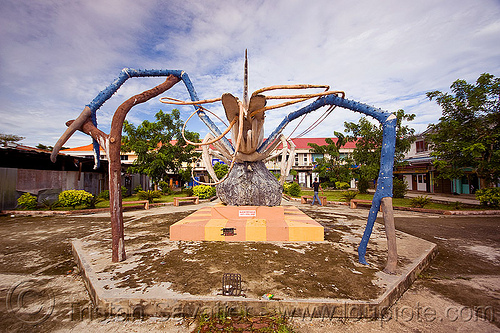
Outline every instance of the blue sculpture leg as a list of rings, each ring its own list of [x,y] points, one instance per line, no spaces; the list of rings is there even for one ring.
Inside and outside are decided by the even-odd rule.
[[[390,115],[383,124],[383,137],[381,153],[380,168],[377,184],[376,192],[373,198],[366,227],[362,239],[358,248],[359,262],[363,264],[367,264],[365,256],[368,242],[379,210],[381,205],[382,198],[387,197],[392,197],[392,190],[393,184],[392,179],[393,175],[394,157],[397,119],[394,115]]]
[[[371,235],[375,220],[376,220],[378,212],[380,208],[382,198],[376,194],[373,199],[369,214],[368,219],[358,250],[358,259],[359,263],[367,265],[367,262],[365,256],[368,243],[369,239]]]

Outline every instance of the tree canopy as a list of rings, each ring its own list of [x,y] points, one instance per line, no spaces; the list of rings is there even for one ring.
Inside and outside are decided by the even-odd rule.
[[[308,143],[314,153],[323,154],[323,158],[318,158],[314,161],[316,165],[314,170],[318,173],[319,177],[328,179],[329,182],[333,184],[336,182],[350,182],[352,175],[351,167],[352,161],[349,156],[341,155],[339,151],[341,147],[347,143],[347,138],[342,133],[334,132],[334,134],[337,138],[337,142],[330,138],[325,139],[327,145],[320,146],[313,143]]]
[[[464,168],[471,168],[481,181],[481,187],[487,186],[498,181],[500,177],[500,79],[488,73],[481,74],[474,85],[460,79],[456,80],[450,87],[452,93],[444,93],[440,91],[432,91],[427,93],[428,98],[437,102],[442,109],[442,116],[437,124],[429,124],[427,137],[432,149],[432,155],[436,158],[434,163],[441,177],[451,179],[460,177],[464,175]]]
[[[219,180],[223,178],[228,172],[229,170],[229,166],[226,164],[222,164],[224,163],[217,162],[213,167],[216,175]]]
[[[348,140],[356,142],[356,147],[353,152],[352,157],[354,161],[359,167],[356,171],[361,179],[370,180],[376,179],[378,175],[380,167],[380,158],[383,134],[383,129],[381,124],[374,124],[365,117],[361,117],[358,123],[350,122],[344,123],[346,133],[348,133]],[[405,153],[409,150],[412,143],[415,139],[414,134],[414,130],[407,125],[403,125],[404,121],[411,121],[415,118],[415,114],[407,114],[402,110],[398,110],[395,114],[397,118],[395,159],[395,165],[403,163]]]
[[[37,144],[36,148],[44,150],[52,151],[53,150],[53,146],[48,146],[40,143],[38,144]],[[68,148],[62,147],[61,150],[67,149]]]
[[[23,140],[24,138],[24,137],[11,134],[6,134],[0,133],[0,145],[5,146],[9,143],[12,143]]]
[[[170,114],[165,113],[161,110],[155,115],[156,121],[152,122],[145,120],[137,127],[127,121],[124,122],[122,141],[122,151],[127,152],[133,151],[137,154],[137,158],[129,169],[129,172],[141,173],[150,176],[155,184],[167,176],[167,172],[179,173],[183,162],[191,162],[198,157],[199,154],[195,152],[195,146],[187,145],[181,134],[183,123],[180,118],[180,112],[175,108]],[[188,140],[196,142],[199,141],[199,134],[194,132],[185,131],[185,135]]]

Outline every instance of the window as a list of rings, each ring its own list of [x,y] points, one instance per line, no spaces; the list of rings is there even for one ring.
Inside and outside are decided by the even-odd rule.
[[[416,151],[417,153],[424,152],[428,150],[428,144],[423,140],[419,141],[416,141]]]
[[[120,160],[128,160],[128,155],[120,155]]]
[[[418,176],[418,183],[422,184],[427,182],[427,175],[423,175],[421,174],[419,175]]]
[[[315,159],[322,158],[323,158],[323,154],[321,154],[313,153],[312,156],[312,161],[314,162],[317,160]]]

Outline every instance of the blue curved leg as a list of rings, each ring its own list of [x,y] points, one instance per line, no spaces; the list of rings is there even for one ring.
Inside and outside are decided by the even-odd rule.
[[[367,245],[380,207],[382,198],[387,197],[392,197],[393,177],[394,155],[395,150],[396,128],[397,119],[394,115],[390,115],[383,124],[383,138],[380,163],[380,168],[376,191],[372,201],[372,205],[369,214],[368,220],[358,250],[359,262],[366,265],[367,263],[365,258]]]
[[[181,70],[140,70],[128,68],[124,68],[120,73],[117,79],[100,92],[98,94],[87,106],[89,107],[92,113],[91,118],[93,123],[97,128],[97,122],[96,111],[124,84],[127,79],[134,77],[157,77],[173,75],[180,78],[184,83],[192,101],[198,100],[198,97],[193,85],[187,74]],[[220,136],[222,133],[212,120],[200,109],[198,109],[198,116],[216,136]],[[96,158],[96,168],[99,167],[100,158],[99,145],[95,139],[93,145]],[[231,152],[235,151],[227,138],[223,137],[222,142],[226,148]],[[198,106],[194,105],[193,106],[196,110]]]

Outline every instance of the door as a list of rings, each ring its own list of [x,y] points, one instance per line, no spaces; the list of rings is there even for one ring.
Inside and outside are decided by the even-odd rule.
[[[469,181],[467,176],[463,176],[461,180],[462,188],[462,194],[469,194]]]
[[[427,175],[423,174],[418,174],[417,177],[417,191],[421,191],[425,192],[427,189],[426,183],[427,177]]]

